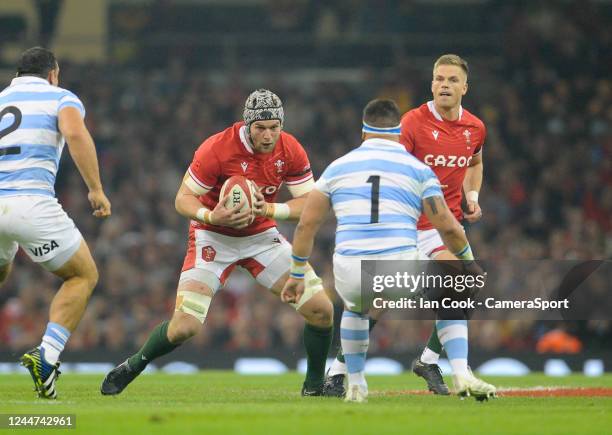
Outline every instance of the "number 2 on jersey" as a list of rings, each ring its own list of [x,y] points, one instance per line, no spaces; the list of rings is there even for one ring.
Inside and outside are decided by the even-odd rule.
[[[7,135],[17,130],[21,123],[22,119],[22,113],[17,107],[13,106],[8,106],[3,109],[0,113],[0,124],[5,115],[10,114],[14,115],[13,123],[9,126],[1,130],[0,131],[0,140]]]
[[[373,175],[368,178],[367,182],[372,184],[371,207],[371,216],[370,223],[379,223],[379,205],[380,183],[380,175]]]

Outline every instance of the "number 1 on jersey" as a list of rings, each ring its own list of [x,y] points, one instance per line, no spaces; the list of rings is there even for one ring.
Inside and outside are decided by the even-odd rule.
[[[368,178],[367,182],[372,184],[371,207],[371,218],[370,223],[379,223],[379,204],[380,182],[380,175],[373,175]]]

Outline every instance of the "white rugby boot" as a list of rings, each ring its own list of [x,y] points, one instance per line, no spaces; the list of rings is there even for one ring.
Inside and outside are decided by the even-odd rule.
[[[477,378],[470,372],[465,375],[453,375],[453,382],[456,394],[461,397],[466,397],[473,396],[476,400],[481,401],[487,400],[490,398],[496,398],[496,387]]]
[[[357,384],[353,384],[348,386],[345,397],[344,401],[347,402],[363,403],[367,402],[368,392],[367,386]]]

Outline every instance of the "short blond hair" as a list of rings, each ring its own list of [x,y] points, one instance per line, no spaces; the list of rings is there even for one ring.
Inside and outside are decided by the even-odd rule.
[[[439,65],[451,65],[458,66],[464,71],[467,77],[469,71],[468,64],[466,60],[457,55],[453,54],[444,54],[438,58],[434,64],[433,71],[435,71]]]

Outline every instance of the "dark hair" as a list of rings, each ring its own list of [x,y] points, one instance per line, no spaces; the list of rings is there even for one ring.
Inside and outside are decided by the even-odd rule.
[[[397,105],[393,100],[387,99],[376,99],[369,102],[365,107],[363,113],[363,121],[373,127],[378,127],[383,128],[394,127],[400,124],[400,111]]]
[[[22,53],[17,68],[17,76],[28,75],[32,75],[47,78],[48,73],[57,67],[57,62],[55,56],[51,51],[41,47],[32,47]]]

